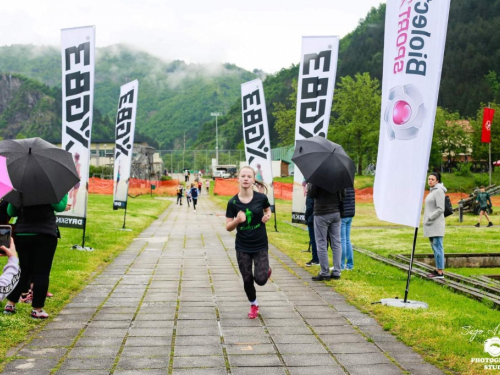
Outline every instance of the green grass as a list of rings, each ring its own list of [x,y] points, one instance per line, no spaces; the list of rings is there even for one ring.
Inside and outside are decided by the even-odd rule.
[[[71,245],[82,243],[82,230],[61,228],[61,239],[57,248],[51,274],[49,290],[54,294],[53,298],[47,299],[45,309],[53,318],[75,294],[85,287],[92,277],[106,266],[122,251],[130,244],[135,237],[152,223],[169,205],[169,201],[152,198],[147,195],[128,200],[126,227],[133,230],[130,232],[117,230],[123,226],[124,210],[112,211],[112,196],[96,195],[89,195],[88,220],[85,245],[95,248],[93,252],[70,250]],[[0,372],[5,364],[7,351],[27,339],[33,330],[44,323],[30,318],[31,305],[17,304],[17,314],[9,316],[0,313]],[[0,262],[0,268],[4,266],[6,259],[2,258]],[[5,304],[5,300],[2,304],[2,311]]]
[[[472,374],[484,374],[483,365],[471,363],[471,358],[490,357],[484,351],[484,340],[494,336],[487,330],[494,330],[500,322],[500,314],[485,302],[477,301],[449,290],[432,281],[412,276],[409,299],[427,302],[431,308],[424,310],[407,310],[388,307],[373,303],[383,298],[404,297],[407,273],[398,269],[381,263],[359,253],[355,253],[355,267],[353,271],[343,272],[341,280],[327,282],[331,287],[346,297],[350,303],[374,317],[384,329],[388,331],[422,355],[429,362],[449,373]],[[410,253],[414,230],[408,227],[398,226],[376,220],[373,204],[358,204],[356,208],[356,216],[353,220],[351,238],[353,244],[376,253],[386,256],[391,253]],[[446,252],[496,252],[500,247],[500,231],[489,228],[476,228],[472,227],[478,217],[466,214],[464,223],[458,223],[458,219],[454,216],[447,218],[447,229],[444,243]],[[267,225],[270,242],[291,257],[296,263],[305,268],[305,263],[310,260],[310,254],[301,252],[307,248],[308,236],[307,232],[285,223],[291,221],[291,201],[277,200],[278,234],[271,225]],[[427,239],[423,237],[423,232],[419,231],[417,246],[417,253],[432,253]],[[496,269],[484,269],[482,273],[477,269],[461,269],[466,273],[487,274]],[[464,327],[472,327],[484,332],[472,338]],[[227,197],[213,197],[220,206],[225,208]],[[306,268],[312,274],[318,273],[318,267]],[[500,224],[500,215],[494,215],[492,219]]]

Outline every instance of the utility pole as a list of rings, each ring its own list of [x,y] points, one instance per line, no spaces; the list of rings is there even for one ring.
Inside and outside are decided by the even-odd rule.
[[[184,133],[184,143],[183,158],[183,164],[182,162],[183,168],[183,173],[185,169],[185,131]]]

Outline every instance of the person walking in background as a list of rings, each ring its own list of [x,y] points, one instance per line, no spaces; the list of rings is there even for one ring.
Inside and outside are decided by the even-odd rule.
[[[11,236],[10,247],[0,246],[0,256],[8,256],[8,261],[6,265],[3,269],[3,272],[0,276],[0,301],[1,301],[14,290],[19,281],[20,277],[20,272],[19,261],[14,243]]]
[[[307,224],[312,254],[312,259],[304,265],[308,267],[319,264],[319,261],[317,251],[316,241],[314,229],[314,199],[310,195],[311,184],[308,184],[308,191],[306,199],[306,203],[305,218]]]
[[[181,185],[180,183],[177,189],[177,200],[176,204],[178,204],[182,205],[183,189],[182,183]]]
[[[190,189],[186,189],[186,198],[187,204],[189,209],[190,205],[190,203],[192,198],[191,194],[191,190]]]
[[[260,185],[256,180],[256,175],[253,168],[247,166],[240,169],[238,177],[239,193],[230,199],[227,205],[226,216],[226,231],[232,231],[237,228],[235,244],[237,261],[243,279],[245,292],[250,303],[250,311],[247,316],[251,319],[256,319],[259,313],[259,309],[254,282],[261,286],[265,285],[273,272],[269,266],[268,245],[268,239],[265,224],[271,217],[270,204],[266,195],[253,190],[254,184]]]
[[[202,192],[202,183],[201,179],[200,179],[197,184],[198,192],[200,195]]]
[[[489,194],[485,191],[485,187],[481,185],[480,189],[480,193],[477,194],[476,200],[479,204],[480,208],[479,219],[477,224],[475,224],[475,227],[480,227],[481,219],[482,221],[482,216],[484,215],[488,221],[488,223],[487,227],[489,227],[493,226],[493,225],[487,213],[488,208],[491,209],[492,207],[492,202]]]
[[[341,223],[340,210],[340,202],[343,198],[344,190],[332,193],[325,190],[315,185],[311,185],[310,193],[310,197],[314,198],[314,229],[316,241],[318,257],[321,268],[320,273],[316,276],[312,277],[313,281],[329,280],[332,278],[336,280],[341,278],[341,262],[342,252],[340,236]],[[330,274],[327,237],[330,238],[332,250],[334,268]]]
[[[207,194],[209,194],[210,186],[210,181],[208,180],[205,181],[206,190]]]
[[[185,178],[185,182],[188,182],[189,180],[189,174],[188,170],[185,170],[184,173]]]
[[[341,266],[342,270],[353,270],[353,250],[350,238],[351,226],[353,218],[355,215],[355,191],[353,187],[345,189],[345,196],[343,202],[343,214],[341,220],[341,237],[342,253]]]
[[[53,258],[57,247],[57,242],[60,237],[54,212],[62,212],[70,209],[71,205],[67,204],[69,198],[67,193],[58,204],[46,204],[23,207],[17,207],[9,203],[8,210],[9,216],[18,218],[14,230],[14,240],[19,256],[21,271],[21,277],[17,286],[7,297],[8,302],[4,310],[4,314],[12,314],[16,312],[15,306],[19,299],[22,292],[26,290],[29,281],[33,281],[33,296],[31,317],[37,319],[45,319],[49,316],[43,309],[47,295]]]
[[[190,193],[192,200],[193,204],[194,212],[196,212],[196,207],[198,196],[198,191],[197,184],[193,183],[191,185]]]
[[[424,237],[428,237],[434,254],[435,265],[436,269],[427,276],[432,279],[444,279],[444,266],[445,260],[444,255],[443,240],[445,232],[444,203],[445,205],[445,194],[447,190],[441,182],[441,175],[438,173],[431,173],[428,177],[428,184],[430,188],[430,192],[425,200],[424,217],[423,221]]]

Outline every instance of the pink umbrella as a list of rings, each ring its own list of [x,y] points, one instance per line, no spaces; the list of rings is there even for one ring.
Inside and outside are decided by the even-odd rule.
[[[7,164],[6,166],[7,158],[3,156],[0,156],[0,198],[4,197],[5,195],[14,189],[11,182],[7,169]]]
[[[492,163],[494,166],[500,166],[500,160],[498,160]]]

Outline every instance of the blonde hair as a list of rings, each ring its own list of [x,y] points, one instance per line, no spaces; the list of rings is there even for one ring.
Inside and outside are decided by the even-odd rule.
[[[254,185],[258,186],[257,187],[257,188],[261,188],[264,190],[266,195],[268,191],[267,185],[259,181],[255,180]],[[247,165],[241,168],[238,174],[239,175],[243,169],[248,169],[252,171],[254,179],[256,178],[256,173],[253,167]]]

